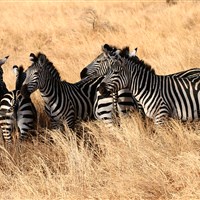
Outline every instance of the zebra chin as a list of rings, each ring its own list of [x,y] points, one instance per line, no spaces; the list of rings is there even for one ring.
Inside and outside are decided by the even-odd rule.
[[[99,87],[98,90],[103,97],[107,97],[110,96],[111,92],[106,89],[106,83],[102,82]]]
[[[31,93],[28,91],[28,86],[29,85],[26,84],[22,85],[21,90],[22,91],[20,91],[23,97],[26,98],[30,98]]]

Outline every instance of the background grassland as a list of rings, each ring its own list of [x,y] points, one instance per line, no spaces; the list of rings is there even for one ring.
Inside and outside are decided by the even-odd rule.
[[[173,120],[164,128],[156,128],[148,121],[145,127],[138,116],[122,119],[122,128],[110,131],[100,122],[89,122],[84,125],[91,130],[102,153],[95,160],[93,150],[85,148],[81,142],[79,150],[75,138],[67,129],[68,137],[66,138],[59,132],[51,132],[45,128],[49,121],[43,112],[43,105],[39,93],[37,92],[32,96],[39,112],[39,119],[38,124],[40,134],[45,138],[47,134],[52,136],[55,142],[52,144],[44,142],[37,138],[31,143],[24,144],[19,148],[15,148],[11,155],[5,150],[1,140],[0,153],[0,199],[147,199],[200,199],[200,150],[199,123],[183,124]],[[12,66],[23,64],[26,69],[30,64],[29,59],[29,53],[43,52],[54,64],[59,71],[62,78],[70,82],[78,82],[80,70],[94,59],[101,51],[101,47],[104,43],[113,44],[120,47],[128,45],[132,49],[138,46],[138,55],[155,69],[158,74],[168,74],[195,67],[199,67],[200,59],[200,4],[196,1],[184,2],[178,0],[176,4],[170,5],[165,2],[158,2],[154,3],[142,2],[133,3],[129,2],[79,2],[75,3],[65,2],[13,2],[1,3],[0,22],[0,57],[11,55],[8,61],[4,66],[4,78],[9,89],[14,89],[14,82],[15,78],[12,72]]]

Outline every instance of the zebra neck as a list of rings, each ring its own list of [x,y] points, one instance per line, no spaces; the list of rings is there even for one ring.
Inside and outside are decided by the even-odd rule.
[[[46,104],[49,104],[51,100],[58,96],[62,86],[61,87],[62,82],[52,78],[48,78],[50,79],[41,79],[43,80],[39,81],[39,85],[38,90],[39,88],[42,97]]]
[[[139,100],[138,98],[143,95],[149,93],[154,93],[156,88],[156,84],[158,85],[157,81],[158,77],[154,72],[141,66],[137,66],[135,67],[130,67],[129,69],[131,72],[131,85],[130,87],[133,94]]]

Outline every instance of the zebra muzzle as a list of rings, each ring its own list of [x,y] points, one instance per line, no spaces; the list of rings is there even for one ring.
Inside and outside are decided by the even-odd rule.
[[[85,68],[81,71],[80,76],[82,80],[84,78],[87,77],[87,68]]]
[[[21,91],[20,91],[23,97],[28,98],[29,98],[31,93],[28,91],[28,85],[26,84],[21,87]]]

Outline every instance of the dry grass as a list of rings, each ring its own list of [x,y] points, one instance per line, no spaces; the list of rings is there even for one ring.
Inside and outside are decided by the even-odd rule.
[[[16,146],[11,155],[5,150],[1,141],[0,152],[0,199],[147,199],[200,199],[200,150],[199,123],[187,124],[182,124],[176,121],[171,121],[166,127],[155,128],[150,121],[145,126],[136,115],[131,118],[122,120],[122,128],[110,131],[100,122],[91,122],[83,125],[91,130],[96,139],[97,149],[85,148],[81,142],[79,149],[74,135],[68,130],[66,139],[60,132],[53,132],[44,129],[42,136],[45,140],[47,132],[55,142],[41,141],[41,137],[33,139],[33,143],[26,143],[20,146]],[[10,55],[8,62],[4,65],[5,81],[10,89],[14,88],[14,76],[11,70],[13,65],[23,64],[26,68],[30,63],[28,59],[30,52],[36,53],[40,51],[46,54],[55,65],[64,79],[70,82],[78,81],[80,70],[97,56],[100,52],[100,48],[104,43],[113,44],[121,47],[127,45],[133,49],[138,46],[138,55],[153,66],[158,74],[167,74],[194,67],[199,67],[200,59],[200,4],[196,1],[186,2],[176,1],[176,4],[142,2],[133,3],[127,2],[78,2],[74,3],[66,2],[17,2],[1,3],[0,22],[1,57]],[[40,114],[39,121],[39,131],[49,123],[43,111],[40,96],[37,92],[32,96]]]

